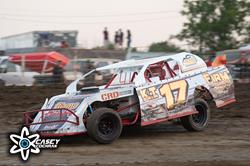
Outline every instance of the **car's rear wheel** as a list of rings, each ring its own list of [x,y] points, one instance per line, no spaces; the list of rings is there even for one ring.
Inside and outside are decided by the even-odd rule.
[[[106,144],[111,143],[120,136],[122,129],[122,122],[120,117],[118,113],[113,110],[109,108],[98,108],[97,110],[93,111],[92,115],[91,113],[87,120],[87,132],[90,137],[97,142],[102,144]]]
[[[182,123],[183,127],[189,131],[201,131],[205,129],[207,127],[209,119],[210,119],[210,111],[209,106],[205,100],[200,98],[199,98],[195,100],[195,107],[198,112],[199,113],[187,116],[180,118]]]

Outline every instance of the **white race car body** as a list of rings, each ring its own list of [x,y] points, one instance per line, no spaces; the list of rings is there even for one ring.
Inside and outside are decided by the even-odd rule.
[[[69,135],[87,132],[86,125],[86,117],[101,105],[110,108],[118,112],[122,118],[123,125],[128,125],[133,124],[140,120],[140,124],[143,126],[181,117],[198,113],[194,106],[194,99],[197,92],[203,95],[204,98],[214,101],[217,107],[220,107],[235,101],[234,97],[233,82],[230,74],[225,66],[213,67],[208,68],[203,60],[199,57],[190,53],[183,52],[178,54],[162,57],[138,60],[129,60],[98,68],[88,73],[71,83],[67,88],[65,94],[55,96],[45,102],[43,106],[34,119],[31,118],[29,113],[25,114],[26,120],[26,124],[29,125],[32,132],[38,132],[47,135]],[[105,85],[97,87],[90,87],[77,90],[77,83],[89,75],[96,71],[102,70],[115,70],[115,73],[110,81]]]

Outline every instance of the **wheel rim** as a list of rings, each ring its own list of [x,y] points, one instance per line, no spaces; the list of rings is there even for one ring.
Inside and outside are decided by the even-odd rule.
[[[103,117],[100,121],[98,125],[98,128],[100,132],[104,135],[109,135],[113,133],[115,129],[115,125],[113,124],[115,124],[115,120],[110,117]]]
[[[197,114],[193,114],[192,116],[193,122],[197,125],[201,126],[205,124],[207,120],[207,112],[206,114],[207,110],[207,107],[203,104],[198,103],[198,104],[195,105],[195,107],[198,112]]]

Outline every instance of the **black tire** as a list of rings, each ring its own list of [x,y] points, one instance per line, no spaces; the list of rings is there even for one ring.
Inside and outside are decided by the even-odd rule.
[[[195,107],[196,109],[199,113],[187,116],[180,118],[182,123],[183,127],[189,131],[201,131],[205,129],[207,127],[209,119],[210,119],[210,109],[208,103],[204,100],[200,98],[199,98],[195,100]]]
[[[107,144],[111,143],[120,136],[122,129],[122,122],[120,117],[118,113],[113,110],[109,108],[98,108],[97,110],[93,111],[93,112],[89,117],[87,120],[87,126],[86,124],[88,134],[92,139],[101,144]]]

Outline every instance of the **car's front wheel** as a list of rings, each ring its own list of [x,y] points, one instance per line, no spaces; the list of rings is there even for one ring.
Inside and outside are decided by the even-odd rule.
[[[195,107],[197,112],[199,113],[191,115],[180,118],[182,123],[183,127],[189,131],[201,131],[205,129],[207,127],[209,119],[210,119],[210,111],[209,106],[205,100],[200,98],[199,98],[195,100]]]
[[[88,117],[86,126],[88,135],[97,142],[103,144],[107,144],[112,142],[120,136],[122,129],[122,122],[120,117],[118,113],[113,110],[109,108],[99,108],[96,110],[94,110],[92,114]]]

